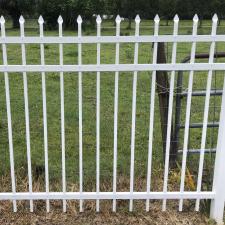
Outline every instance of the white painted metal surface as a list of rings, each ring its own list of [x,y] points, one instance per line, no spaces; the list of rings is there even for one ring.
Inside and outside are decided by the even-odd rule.
[[[82,132],[83,128],[82,117],[82,72],[79,72],[78,77],[78,90],[79,106],[79,185],[80,195],[83,191],[83,136]],[[80,42],[78,45],[78,65],[81,65],[82,63],[82,46]],[[82,33],[81,27],[82,23],[82,19],[81,16],[78,16],[77,20],[78,26],[78,37],[81,37]],[[84,211],[83,210],[83,200],[80,200],[80,212]]]
[[[201,150],[200,154],[199,167],[197,185],[197,192],[201,192],[202,178],[203,171],[204,157],[206,143],[207,127],[207,126],[209,110],[210,97],[210,93],[212,80],[212,69],[208,71],[207,83],[206,92],[205,103],[203,119],[202,139],[201,140]],[[216,34],[218,18],[216,14],[215,14],[212,19],[212,33],[211,31],[212,36],[215,36]],[[210,49],[209,63],[213,63],[215,50],[215,43],[214,40],[211,44]],[[200,201],[201,200],[197,199],[196,204],[195,210],[198,211],[199,211],[199,207]]]
[[[194,63],[192,64],[176,63],[176,65],[169,63],[167,64],[136,64],[138,65],[130,64],[118,64],[120,65],[112,64],[108,64],[94,65],[90,64],[82,65],[61,65],[63,66],[57,65],[20,65],[0,65],[0,72],[116,72],[114,71],[123,72],[146,71],[192,71],[190,70],[201,71],[211,70],[218,71],[216,70],[225,71],[225,63]]]
[[[25,113],[26,129],[26,133],[27,151],[28,171],[29,192],[30,193],[32,193],[32,175],[31,162],[30,143],[30,132],[29,117],[29,113],[28,96],[27,77],[27,76],[26,72],[23,72],[24,93],[25,109]],[[26,65],[26,57],[25,44],[21,44],[22,58],[22,64],[25,65]],[[21,37],[24,37],[24,23],[25,21],[23,17],[21,16],[19,20],[20,26]],[[30,200],[30,211],[33,212],[33,202],[34,201]]]
[[[45,164],[45,184],[46,192],[48,195],[49,191],[49,175],[48,156],[48,140],[47,121],[47,112],[46,93],[46,82],[45,73],[43,70],[41,74],[42,78],[42,90],[43,108],[43,117],[44,135],[44,146]],[[44,44],[42,43],[40,44],[41,62],[41,66],[44,66],[45,64]],[[41,15],[38,20],[40,32],[40,37],[43,38],[44,36],[43,31],[43,27],[44,21]],[[46,211],[49,212],[50,210],[50,202],[48,198],[46,201]]]
[[[167,125],[167,130],[166,145],[165,162],[164,177],[163,192],[166,193],[167,191],[168,180],[169,166],[169,159],[171,142],[171,138],[172,120],[173,100],[174,92],[175,72],[174,69],[171,73],[170,85],[169,96],[168,114]],[[172,64],[175,64],[176,62],[177,43],[175,42],[173,43],[172,52]],[[177,15],[175,15],[174,20],[174,28],[173,35],[176,36],[177,36],[178,32],[178,29],[179,19]],[[166,209],[166,199],[164,199],[163,202],[162,210],[165,211]]]
[[[99,194],[100,190],[100,71],[97,71],[96,86],[96,193]],[[102,21],[100,16],[98,15],[96,19],[97,27],[97,37],[100,37],[101,35],[101,23]],[[100,65],[100,43],[97,43],[97,66]],[[96,211],[99,212],[100,204],[99,206],[99,201],[97,198],[96,203]]]
[[[8,72],[4,72],[5,85],[6,99],[7,114],[8,126],[8,134],[9,144],[10,162],[11,177],[12,193],[16,194],[16,182],[15,178],[14,161],[13,142],[12,131],[11,112],[10,98],[9,85],[9,81]],[[2,50],[3,60],[3,64],[6,65],[8,64],[7,59],[7,53],[6,44],[2,44]],[[0,19],[1,27],[1,35],[4,39],[5,37],[5,20],[2,15]],[[15,200],[13,200],[13,209],[15,213],[17,210],[17,205]]]
[[[62,157],[62,185],[63,193],[66,193],[66,177],[65,152],[65,125],[64,106],[64,75],[62,70],[60,73],[60,91],[61,109],[61,139]],[[62,65],[63,65],[63,46],[60,42],[59,47],[59,64]],[[59,36],[62,37],[62,28],[63,20],[61,16],[60,15],[58,19],[59,31]],[[66,212],[66,202],[67,201],[63,200],[63,212]]]
[[[180,192],[184,192],[185,178],[186,165],[187,155],[188,146],[189,128],[190,121],[191,103],[192,94],[193,78],[194,72],[193,70],[189,73],[188,92],[187,102],[186,109],[185,127],[184,136],[183,152],[182,161],[181,179],[180,186]],[[193,28],[192,35],[195,36],[197,35],[198,17],[196,14],[193,19]],[[195,58],[196,46],[196,42],[193,42],[192,45],[191,53],[191,57],[190,62],[194,64]],[[182,211],[183,205],[183,199],[181,199],[179,203],[179,211]]]
[[[148,153],[148,158],[147,177],[147,191],[148,195],[150,193],[151,183],[151,179],[152,155],[152,149],[153,141],[154,115],[155,98],[155,94],[156,76],[156,71],[153,71],[152,74],[151,91],[150,110],[149,129],[149,134]],[[154,36],[158,36],[159,28],[159,24],[160,20],[158,15],[156,15],[154,19],[155,26],[154,29]],[[153,64],[156,64],[157,62],[157,53],[158,43],[156,42],[154,43],[153,52]],[[148,198],[146,201],[146,211],[149,211],[149,206],[150,202]]]
[[[130,191],[131,195],[133,193],[134,183],[134,160],[135,142],[135,136],[136,110],[136,98],[137,80],[137,71],[134,71],[133,78],[133,85],[132,108],[132,118],[131,137],[131,150],[130,169]],[[135,32],[135,36],[139,36],[139,32],[140,18],[138,14],[135,19],[135,25],[136,23]],[[138,43],[135,43],[134,58],[134,65],[138,64],[138,47],[139,49]],[[130,202],[129,207],[129,211],[133,211],[133,199],[131,199]]]
[[[63,201],[63,211],[66,212],[66,200],[79,200],[80,212],[84,210],[82,201],[90,199],[96,200],[96,211],[100,211],[100,200],[107,199],[113,200],[112,210],[116,212],[116,199],[129,199],[129,210],[132,211],[134,198],[146,200],[146,211],[150,211],[150,199],[157,199],[163,200],[162,210],[166,210],[166,199],[179,199],[179,210],[183,211],[183,199],[196,199],[196,210],[199,210],[200,199],[212,199],[211,215],[217,222],[221,222],[223,217],[225,194],[225,179],[224,174],[225,166],[224,162],[225,158],[224,150],[225,146],[224,134],[225,130],[225,94],[223,96],[215,165],[213,190],[205,192],[201,190],[207,127],[211,85],[213,71],[220,70],[225,72],[225,63],[215,63],[213,59],[216,42],[225,42],[225,35],[217,35],[216,31],[218,18],[215,14],[213,18],[211,35],[197,35],[198,16],[193,17],[193,30],[192,35],[178,35],[178,28],[179,20],[178,16],[174,16],[174,30],[172,35],[159,35],[159,16],[154,17],[154,35],[139,35],[140,17],[135,17],[135,36],[120,36],[120,28],[121,18],[117,15],[116,22],[116,36],[101,36],[101,19],[99,15],[96,20],[97,36],[82,36],[82,19],[79,15],[77,19],[78,27],[78,37],[64,37],[62,30],[63,19],[60,15],[58,19],[59,33],[58,37],[44,37],[44,19],[40,16],[38,21],[40,32],[39,37],[25,37],[24,32],[25,19],[20,17],[20,37],[7,37],[5,31],[5,19],[0,17],[1,31],[0,43],[2,47],[3,62],[0,66],[0,72],[4,72],[5,84],[9,147],[11,182],[11,192],[0,192],[0,200],[13,200],[13,211],[17,211],[16,200],[30,200],[30,211],[33,211],[33,200],[46,200],[46,212],[50,211],[49,200],[59,199]],[[79,192],[67,192],[66,187],[65,127],[64,114],[64,72],[78,72],[78,97],[79,119]],[[41,72],[42,82],[43,118],[45,173],[45,192],[33,192],[32,183],[32,165],[31,154],[28,91],[27,72]],[[154,135],[154,123],[156,76],[156,71],[167,71],[171,72],[168,115],[164,179],[162,192],[151,191],[152,153]],[[187,156],[187,149],[189,134],[189,127],[191,107],[191,97],[194,71],[208,71],[202,135],[197,187],[197,191],[185,191],[185,176]],[[28,192],[17,192],[16,188],[11,113],[10,101],[9,80],[8,73],[19,72],[23,74],[26,133],[26,139],[28,170]],[[100,165],[101,161],[100,152],[100,78],[103,71],[115,72],[114,101],[113,164],[113,175],[112,192],[101,192],[100,187]],[[48,144],[47,119],[46,78],[46,72],[58,72],[60,77],[61,123],[62,190],[58,192],[50,192],[49,187]],[[96,72],[96,170],[93,175],[96,175],[96,191],[86,193],[83,188],[83,145],[82,100],[82,78],[83,72]],[[180,191],[168,191],[168,184],[171,128],[172,124],[174,85],[176,71],[189,71],[188,92],[186,110],[182,161]],[[117,192],[118,124],[119,76],[122,71],[133,72],[132,106],[130,160],[130,192]],[[138,71],[151,71],[151,82],[149,128],[147,166],[146,192],[138,192],[134,190],[135,180],[135,134],[137,87]],[[82,65],[82,44],[93,43],[97,44],[97,64]],[[167,64],[157,64],[158,42],[172,42],[172,62]],[[31,43],[40,44],[40,51],[41,65],[27,65],[26,60],[26,50],[25,45]],[[7,47],[9,43],[21,44],[22,65],[8,65],[7,56]],[[140,43],[153,43],[153,59],[151,64],[138,64],[138,49]],[[112,43],[116,44],[115,64],[101,64],[101,43]],[[192,44],[190,64],[176,63],[177,43],[184,42]],[[78,44],[78,62],[71,65],[64,65],[63,58],[63,44]],[[196,46],[197,42],[211,42],[209,63],[195,63]],[[54,43],[59,45],[59,65],[46,65],[44,44]],[[120,64],[120,43],[134,43],[134,64]]]
[[[115,81],[114,100],[114,146],[113,169],[113,191],[114,195],[116,194],[117,180],[117,138],[118,120],[118,94],[119,72],[115,72]],[[119,15],[118,14],[115,21],[116,23],[116,36],[119,36],[120,34],[120,27],[121,19]],[[116,43],[116,51],[115,64],[118,65],[119,63],[119,43]],[[113,199],[113,212],[117,211],[116,210],[116,199]]]
[[[191,36],[193,35],[180,35],[176,37],[172,35],[161,35],[157,37],[149,35],[142,35],[137,37],[135,36],[102,36],[98,37],[94,36],[82,36],[82,38],[76,37],[71,37],[69,36],[60,38],[60,37],[49,36],[44,38],[38,37],[23,37],[25,38],[17,37],[11,37],[3,38],[5,37],[0,37],[0,44],[5,43],[19,43],[17,44],[26,43],[31,43],[29,44],[36,43],[49,43],[53,44],[64,43],[70,44],[87,43],[117,43],[115,42],[122,43],[134,43],[139,42],[137,43],[166,42],[201,42],[213,42],[211,41],[220,42],[225,42],[225,35],[217,35],[213,37],[214,36],[208,35],[199,35],[196,37]]]
[[[225,108],[225,78],[224,80],[224,84],[222,102],[221,106],[220,121],[220,125],[218,134],[217,147],[217,151],[215,163],[214,173],[213,188],[213,192],[215,192],[215,196],[212,200],[211,203],[210,214],[211,218],[215,219],[218,223],[223,224],[224,205],[225,201],[225,193],[224,189],[225,183],[224,166],[225,158]]]

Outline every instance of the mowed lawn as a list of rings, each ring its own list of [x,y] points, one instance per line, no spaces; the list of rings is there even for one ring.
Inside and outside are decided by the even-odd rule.
[[[96,150],[96,73],[83,73],[83,161],[84,183],[85,190],[95,190]],[[111,72],[105,72],[101,74],[100,143],[100,179],[109,185],[108,191],[112,191],[113,160],[114,106],[114,84],[115,74]],[[60,107],[60,86],[59,73],[46,73],[47,106],[48,122],[48,140],[50,187],[52,191],[61,189],[61,130]],[[146,180],[147,166],[151,80],[151,72],[138,72],[137,95],[136,129],[135,142],[135,190],[145,190],[145,186],[138,185],[139,180]],[[66,176],[68,183],[78,183],[79,176],[78,95],[78,73],[64,73],[65,99],[65,127],[66,149]],[[42,181],[42,190],[44,190],[44,154],[43,121],[41,78],[41,73],[27,73],[28,78],[31,148],[31,154],[33,173],[33,177]],[[17,176],[17,186],[23,183],[21,178],[27,176],[27,169],[25,123],[23,85],[23,78],[21,73],[9,73],[10,87],[15,168]],[[132,103],[132,90],[133,74],[129,72],[121,72],[119,76],[119,102],[118,125],[118,176],[129,179],[130,167],[131,121]],[[10,176],[9,150],[8,139],[4,79],[4,74],[0,74],[0,173],[4,176]],[[153,152],[153,174],[162,180],[163,166],[162,142],[160,123],[158,96],[156,92]],[[204,97],[194,97],[192,103],[191,122],[202,122],[204,110]],[[64,55],[64,64],[78,64],[78,50],[77,45],[66,43],[63,47]],[[82,44],[82,64],[96,64],[96,44]],[[115,64],[115,44],[101,44],[101,64]],[[45,44],[45,64],[59,64],[59,48],[57,44]],[[134,44],[120,44],[120,63],[133,63],[134,57]],[[36,44],[28,44],[26,50],[27,64],[40,64],[40,46]],[[9,44],[7,48],[8,56],[8,64],[21,64],[21,45]],[[139,44],[139,63],[152,63],[152,43]],[[210,104],[209,122],[218,121],[219,117],[221,97],[211,97]],[[187,166],[196,186],[199,155],[188,155]],[[207,71],[194,73],[194,90],[201,90],[206,89]],[[200,148],[202,129],[191,129],[189,148]],[[191,53],[191,43],[178,43],[177,48],[177,63]],[[25,24],[25,36],[39,36],[39,28],[36,20],[28,20]],[[204,175],[210,185],[214,157],[213,154],[206,155]],[[102,35],[115,35],[115,25],[113,21],[102,21]],[[215,72],[213,76],[212,88],[223,89],[224,72]],[[206,148],[216,147],[217,129],[208,129]],[[140,35],[153,34],[153,22],[144,20],[140,25]],[[192,21],[180,21],[179,34],[192,34]],[[133,35],[135,24],[132,22],[132,29],[127,29],[127,22],[121,22],[121,35]],[[205,21],[197,33],[202,34],[211,34],[211,21]],[[172,21],[168,27],[163,20],[160,27],[160,34],[171,34],[173,30]],[[197,43],[197,53],[209,53],[210,43]],[[10,29],[11,23],[7,20],[7,26],[6,35],[13,36],[21,35],[18,29]],[[96,29],[86,27],[81,35],[96,35]],[[173,173],[169,182],[179,182],[179,167],[182,161],[179,156],[177,174],[175,181]],[[186,98],[182,99],[182,114],[181,118],[183,125],[185,120]],[[172,61],[171,56],[172,43],[166,44],[168,62]],[[77,36],[77,30],[65,30],[62,35],[69,36]],[[187,90],[188,82],[188,72],[184,72],[183,90]],[[216,51],[225,52],[225,46],[219,42],[216,46]],[[58,36],[58,30],[43,32],[47,36]],[[217,32],[223,34],[225,24],[222,20]],[[181,131],[179,149],[183,149],[183,131]],[[2,49],[0,55],[0,64],[2,64]],[[129,184],[122,189],[129,190]],[[207,62],[207,60],[198,60],[198,62]],[[223,58],[216,61],[225,62]],[[173,96],[175,101],[176,88]]]

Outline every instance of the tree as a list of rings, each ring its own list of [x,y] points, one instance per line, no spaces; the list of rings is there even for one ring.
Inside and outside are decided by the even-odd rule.
[[[104,7],[105,1],[103,0],[63,0],[65,1],[59,0],[39,0],[38,5],[38,9],[39,13],[43,16],[46,23],[46,27],[49,29],[55,29],[57,25],[57,19],[60,14],[63,18],[63,23],[64,27],[68,28],[69,27],[76,27],[77,23],[76,21],[78,15],[81,15],[83,19],[84,23],[84,24],[88,22],[93,25],[95,24],[95,18],[92,16],[95,14],[103,14],[105,11],[105,5]]]
[[[0,0],[0,6],[1,10],[11,16],[13,24],[13,28],[18,28],[19,26],[19,18],[23,13],[23,15],[30,14],[34,11],[35,7],[35,0]]]
[[[159,0],[159,12],[161,16],[161,17],[166,19],[166,25],[168,25],[169,19],[172,19],[177,12],[176,7],[177,9],[177,0]]]
[[[212,11],[217,13],[218,14],[219,22],[218,20],[219,24],[217,25],[221,25],[220,24],[221,19],[224,19],[225,15],[225,1],[217,0],[215,0],[211,2],[211,5]]]

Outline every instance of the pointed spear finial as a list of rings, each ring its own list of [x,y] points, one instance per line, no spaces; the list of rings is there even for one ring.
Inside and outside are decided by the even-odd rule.
[[[216,13],[215,13],[212,18],[212,21],[215,23],[219,22],[218,21],[218,17]]]
[[[175,18],[172,20],[176,23],[180,22],[179,21],[179,18],[177,14],[173,17]]]
[[[154,19],[154,22],[157,23],[161,22],[160,21],[159,15],[157,13]]]
[[[121,22],[121,18],[118,14],[115,20],[116,23],[120,23]]]
[[[21,15],[19,19],[19,23],[22,24],[24,24],[25,20],[23,16]]]
[[[140,23],[141,20],[139,15],[137,14],[135,18],[135,23]]]
[[[38,21],[39,24],[43,24],[44,22],[44,20],[42,16],[40,14]]]
[[[59,19],[56,21],[60,24],[64,23],[63,22],[63,19],[61,15],[57,18]]]
[[[199,20],[198,15],[196,13],[193,18],[193,19],[194,22],[198,22]]]
[[[102,20],[99,14],[96,19],[96,23],[99,24],[103,21]]]
[[[3,24],[5,23],[5,20],[3,16],[1,16],[0,19],[0,23]]]
[[[79,14],[77,18],[77,23],[80,24],[82,23],[82,18]]]

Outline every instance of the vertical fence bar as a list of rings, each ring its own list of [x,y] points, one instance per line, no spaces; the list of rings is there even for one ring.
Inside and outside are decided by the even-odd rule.
[[[64,107],[64,76],[63,72],[60,72],[60,90],[61,108],[61,138],[62,156],[62,190],[65,195],[66,193],[66,175],[65,156],[65,126]],[[62,67],[63,63],[63,44],[59,44],[59,59],[60,61],[59,63]],[[61,16],[60,15],[58,19],[59,31],[59,37],[62,37],[62,26],[63,20]],[[63,212],[66,212],[66,201],[67,200],[63,199]]]
[[[114,100],[114,150],[113,169],[113,191],[114,195],[116,194],[117,180],[117,141],[118,123],[118,93],[119,73],[117,70],[115,73],[115,81]],[[118,14],[115,21],[116,23],[116,35],[117,37],[120,36],[120,27],[121,19],[119,15]],[[116,46],[116,51],[115,64],[118,65],[119,63],[119,44],[117,41]],[[116,199],[113,199],[113,212],[117,211],[116,210]]]
[[[25,72],[23,72],[24,93],[25,109],[25,115],[26,131],[26,135],[27,153],[28,171],[29,192],[31,195],[32,193],[32,176],[31,161],[30,142],[30,132],[29,115],[29,111],[28,94],[27,77],[27,73]],[[22,15],[19,20],[20,26],[20,32],[22,39],[25,35],[24,34],[24,25],[25,21]],[[21,45],[22,57],[22,65],[26,65],[26,55],[25,44],[22,43]],[[30,200],[30,211],[33,212],[33,200]]]
[[[171,74],[170,84],[169,101],[168,111],[167,128],[166,147],[165,166],[164,173],[164,177],[163,192],[166,193],[167,191],[168,178],[169,168],[169,160],[171,136],[172,115],[173,105],[173,99],[174,85],[175,75],[175,71],[172,71]],[[174,26],[173,35],[176,36],[178,35],[178,29],[179,19],[178,15],[175,15],[174,20]],[[176,62],[176,57],[177,43],[175,42],[173,43],[172,54],[172,64],[175,64]],[[165,211],[166,209],[166,199],[163,199],[163,203],[162,210]]]
[[[215,192],[215,198],[211,201],[210,216],[211,218],[215,219],[218,224],[223,224],[224,205],[225,199],[225,190],[224,192],[225,184],[225,178],[224,174],[225,168],[225,138],[225,86],[225,77],[224,79],[223,94],[222,99],[220,117],[219,129],[218,134],[217,146],[215,163],[214,172],[213,188],[213,192]]]
[[[9,144],[10,162],[11,181],[12,189],[12,193],[15,194],[16,192],[15,169],[14,171],[14,161],[13,142],[12,131],[11,114],[10,95],[9,87],[9,83],[8,72],[4,72],[5,85],[6,99],[7,116],[8,124],[8,138]],[[2,46],[3,63],[4,65],[8,65],[7,54],[6,44],[3,43]],[[0,19],[1,29],[1,36],[2,38],[6,38],[5,31],[5,20],[3,16],[2,15]],[[13,200],[13,211],[16,212],[17,212],[17,207],[16,200]]]
[[[49,175],[48,156],[48,141],[47,122],[47,113],[46,94],[46,83],[45,72],[43,72],[41,73],[42,77],[42,89],[43,107],[43,117],[44,135],[44,149],[45,167],[45,185],[46,193],[49,194]],[[44,38],[43,31],[43,25],[44,21],[42,16],[40,16],[38,20],[40,32],[40,37],[43,38]],[[44,45],[45,44],[40,44],[41,63],[41,65],[45,65]],[[49,212],[50,210],[50,203],[48,198],[46,201],[46,211]]]
[[[132,119],[131,138],[131,152],[130,171],[130,192],[131,196],[133,193],[134,185],[134,159],[135,141],[135,132],[136,114],[136,98],[137,80],[137,71],[134,71],[133,78],[133,87],[132,94],[133,92],[132,101]],[[139,36],[139,30],[140,20],[141,22],[139,15],[137,15],[135,19],[135,36]],[[137,41],[135,44],[134,57],[134,64],[138,64],[138,49],[139,45]],[[132,197],[131,197],[129,207],[129,211],[133,211],[133,201]]]
[[[201,191],[202,178],[204,159],[205,147],[206,143],[207,127],[208,117],[210,98],[210,94],[212,79],[212,70],[209,70],[208,74],[206,92],[205,102],[204,111],[203,126],[202,131],[201,148],[200,153],[199,168],[198,173],[197,188],[197,192],[200,193]],[[216,14],[215,14],[212,19],[212,28],[211,35],[214,36],[216,35],[217,26],[218,18]],[[210,48],[209,63],[209,64],[213,63],[214,59],[215,47],[215,42],[214,40],[211,44]],[[197,198],[195,208],[196,211],[199,211],[200,200],[201,199]]]
[[[100,72],[97,72],[96,94],[96,193],[98,194],[100,191],[100,150]],[[100,37],[101,33],[101,23],[102,21],[100,16],[98,15],[96,19],[97,27],[97,37]],[[97,43],[97,65],[100,65],[100,43]],[[97,199],[96,202],[96,211],[99,212],[99,199]]]
[[[83,191],[83,149],[82,130],[82,72],[79,72],[78,75],[78,79],[79,105],[79,189],[81,195]],[[78,45],[78,65],[81,65],[82,63],[82,46],[80,42]],[[78,37],[81,38],[82,32],[81,28],[82,20],[81,16],[79,15],[77,19],[78,27]],[[80,200],[80,212],[83,212],[83,200]]]
[[[151,178],[152,160],[152,151],[153,137],[154,119],[154,115],[155,97],[155,93],[156,75],[156,70],[152,71],[151,91],[150,113],[149,126],[149,131],[148,150],[148,157],[147,176],[147,191],[148,195],[150,193],[151,185]],[[159,26],[160,19],[158,15],[156,15],[154,19],[154,36],[156,37],[158,36]],[[157,56],[158,42],[156,42],[154,43],[153,52],[153,62],[151,63],[156,64],[157,62]],[[146,211],[149,211],[150,200],[148,198],[146,201]]]
[[[186,163],[188,146],[189,132],[190,117],[191,107],[192,92],[193,80],[193,76],[194,72],[192,69],[189,74],[188,92],[186,110],[185,126],[184,135],[184,143],[183,148],[182,165],[181,174],[180,191],[181,193],[184,192],[185,177]],[[192,35],[195,36],[197,35],[198,20],[198,16],[196,14],[193,19],[193,28]],[[194,63],[195,62],[196,42],[193,42],[192,44],[191,55],[190,63]],[[182,211],[183,205],[183,199],[180,199],[179,204],[179,211]]]

